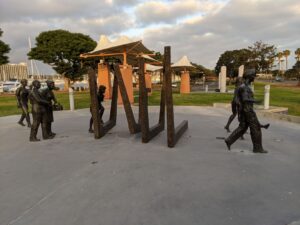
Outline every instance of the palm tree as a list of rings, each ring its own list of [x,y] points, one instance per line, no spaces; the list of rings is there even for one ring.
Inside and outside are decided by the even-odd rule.
[[[272,57],[268,58],[268,67],[267,72],[271,71],[269,70],[272,69],[275,59],[275,57]]]
[[[288,68],[288,57],[290,54],[290,50],[284,50],[283,53],[284,58],[285,56],[286,64],[286,69],[285,70],[289,69]]]
[[[298,60],[296,61],[300,61],[300,48],[298,48],[295,52],[296,57],[294,57]]]
[[[282,52],[278,52],[277,55],[278,60],[279,64],[279,73],[281,73],[281,60],[283,56],[283,53]]]

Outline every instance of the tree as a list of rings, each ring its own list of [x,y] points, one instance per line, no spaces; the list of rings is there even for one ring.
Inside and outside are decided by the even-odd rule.
[[[288,68],[288,57],[290,54],[290,50],[284,50],[283,53],[284,58],[285,56],[286,62],[286,71]]]
[[[258,41],[254,43],[253,46],[249,46],[248,49],[249,50],[251,51],[251,55],[249,64],[252,66],[254,66],[257,71],[262,72],[268,72],[270,68],[270,59],[274,58],[276,54],[276,48],[274,45],[270,45],[262,42],[263,41]]]
[[[300,61],[300,48],[298,48],[295,52],[296,57],[295,57],[297,61]]]
[[[226,66],[227,68],[227,76],[234,77],[238,76],[238,68],[242,65],[247,66],[245,67],[249,66],[249,60],[251,56],[251,52],[247,49],[239,49],[241,50],[226,51],[220,56],[215,68],[216,75],[217,74],[219,74],[222,66]]]
[[[216,77],[216,75],[214,71],[206,68],[207,67],[202,66],[202,65],[191,62],[191,63],[195,68],[196,69],[192,69],[190,73],[191,79],[192,77],[196,78],[200,78],[201,76],[205,76],[206,78],[209,77]]]
[[[276,56],[278,59],[279,69],[279,73],[281,73],[281,60],[283,56],[283,53],[282,52],[278,52],[276,55]]]
[[[0,40],[0,65],[5,64],[9,62],[8,57],[9,56],[4,55],[8,53],[9,53],[10,49],[9,45]],[[3,32],[0,27],[0,37],[2,36]]]
[[[152,51],[152,53],[155,55],[151,56],[151,57],[161,62],[163,62],[164,55],[159,52]]]
[[[72,81],[81,80],[84,73],[86,73],[86,68],[81,66],[80,54],[92,51],[96,47],[97,43],[88,36],[80,33],[72,33],[68,31],[62,30],[54,30],[40,33],[38,37],[36,37],[36,47],[32,48],[28,55],[30,59],[40,60],[49,65],[58,73],[62,75]]]

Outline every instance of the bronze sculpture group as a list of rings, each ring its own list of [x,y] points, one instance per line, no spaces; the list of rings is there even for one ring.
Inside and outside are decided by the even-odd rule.
[[[245,71],[244,78],[244,82],[237,81],[239,82],[236,87],[232,104],[233,110],[232,108],[233,113],[230,117],[228,122],[225,128],[229,132],[229,126],[236,114],[238,114],[239,126],[232,132],[230,136],[225,139],[225,142],[227,146],[228,150],[230,150],[231,146],[237,139],[242,138],[247,129],[250,128],[250,133],[253,145],[253,153],[268,153],[264,149],[262,145],[262,137],[261,128],[267,129],[269,126],[269,124],[261,125],[258,119],[254,110],[253,105],[257,102],[254,98],[253,92],[250,85],[254,81],[256,74],[255,69],[249,69]]]
[[[31,128],[29,140],[33,142],[40,141],[37,137],[38,129],[41,124],[42,130],[42,135],[43,139],[53,139],[56,134],[52,132],[51,125],[54,120],[53,115],[53,103],[57,105],[57,101],[53,92],[55,85],[53,81],[49,80],[46,81],[47,87],[41,91],[41,85],[40,81],[36,80],[32,81],[32,90],[27,89],[27,80],[23,79],[21,82],[21,87],[17,88],[16,95],[18,103],[18,107],[21,107],[22,111],[22,115],[18,123],[23,126],[24,126],[23,120],[26,118],[27,126]],[[32,125],[30,122],[30,117],[28,107],[28,101],[29,99],[32,107],[31,109],[33,120]]]
[[[90,110],[92,115],[90,119],[89,128],[89,132],[94,134],[96,139],[103,137],[108,131],[116,125],[118,89],[119,88],[127,119],[129,131],[133,134],[140,132],[142,133],[142,142],[147,143],[165,128],[165,108],[167,116],[167,133],[168,147],[174,147],[176,143],[188,127],[188,122],[184,121],[175,128],[174,122],[173,99],[172,99],[170,47],[165,47],[163,71],[163,83],[161,93],[161,98],[159,118],[158,124],[150,128],[149,123],[147,91],[145,81],[144,67],[145,63],[142,57],[138,57],[140,79],[139,80],[139,117],[137,121],[134,116],[121,73],[119,65],[115,63],[112,69],[114,73],[113,89],[109,121],[103,122],[102,118],[104,111],[102,104],[106,87],[101,85],[97,88],[95,72],[93,68],[89,68],[89,81],[91,100]],[[41,141],[36,137],[40,123],[42,128],[42,135],[43,139],[52,139],[56,135],[52,131],[51,125],[54,121],[53,114],[53,108],[57,103],[53,90],[55,86],[53,81],[47,81],[47,88],[41,91],[40,89],[41,85],[38,80],[32,81],[32,91],[26,90],[27,80],[21,80],[22,87],[18,88],[16,94],[18,102],[18,107],[22,108],[22,115],[18,123],[23,126],[26,126],[23,122],[26,117],[27,126],[31,128],[30,137],[30,141]],[[270,124],[261,125],[253,108],[253,104],[257,102],[254,98],[250,84],[254,81],[256,74],[254,69],[249,69],[245,71],[243,79],[237,79],[236,86],[233,99],[231,103],[232,109],[232,113],[224,129],[230,132],[229,127],[234,118],[238,115],[239,125],[225,140],[228,150],[230,150],[231,146],[237,139],[242,138],[249,127],[253,146],[253,152],[258,153],[268,153],[262,146],[262,139],[261,128],[268,128]],[[28,107],[28,98],[32,106],[33,123],[31,125]]]

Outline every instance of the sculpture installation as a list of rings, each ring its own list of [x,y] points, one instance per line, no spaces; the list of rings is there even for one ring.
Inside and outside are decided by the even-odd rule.
[[[38,132],[39,125],[42,124],[42,131],[43,139],[50,139],[54,137],[48,135],[46,128],[46,121],[48,121],[46,109],[50,104],[51,103],[42,98],[42,96],[39,90],[41,86],[40,82],[38,80],[34,80],[32,83],[33,88],[29,95],[29,97],[32,107],[33,122],[31,127],[30,138],[29,140],[33,142],[40,141],[36,136]]]
[[[128,124],[128,127],[131,134],[142,132],[142,142],[147,143],[154,137],[164,129],[164,125],[165,107],[167,110],[167,123],[168,143],[168,147],[174,147],[176,143],[184,132],[188,129],[188,122],[184,121],[177,127],[175,129],[174,120],[173,102],[172,93],[170,47],[165,47],[164,70],[164,80],[161,92],[161,99],[159,119],[158,124],[150,128],[149,125],[148,104],[147,93],[144,74],[144,61],[137,56],[140,65],[139,74],[140,78],[139,83],[140,83],[139,104],[139,117],[136,121],[129,99],[121,72],[120,67],[118,63],[113,64],[113,67],[110,68],[114,74],[114,79],[112,99],[110,115],[110,120],[102,124],[99,112],[99,103],[97,99],[97,90],[96,75],[94,67],[89,64],[89,74],[88,72],[91,100],[91,111],[94,124],[94,135],[96,139],[103,137],[116,123],[118,90],[119,87]]]
[[[244,84],[241,85],[237,92],[238,101],[240,102],[239,119],[239,126],[232,132],[230,136],[225,139],[225,142],[227,146],[228,150],[230,150],[231,145],[247,131],[248,127],[250,127],[250,133],[253,145],[253,153],[267,153],[267,151],[263,149],[262,142],[261,124],[259,122],[255,112],[253,108],[253,103],[257,102],[254,98],[253,93],[251,89],[251,83],[255,80],[256,73],[254,69],[249,69],[245,71],[244,80]]]
[[[25,87],[27,87],[27,81],[26,79],[22,79],[21,82],[21,86],[16,90],[17,104],[18,108],[21,108],[22,110],[22,114],[20,119],[18,122],[21,126],[25,126],[25,124],[23,122],[26,117],[27,126],[30,127],[31,127],[30,117],[29,113],[28,102],[29,90]]]

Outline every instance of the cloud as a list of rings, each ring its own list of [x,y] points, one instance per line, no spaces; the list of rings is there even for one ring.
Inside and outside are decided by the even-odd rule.
[[[183,1],[179,0],[169,2],[161,1],[148,1],[144,3],[140,3],[135,9],[136,19],[137,23],[143,25],[157,23],[172,23],[176,22],[182,18],[192,16],[192,15],[201,13],[203,14],[216,12],[218,10],[223,6],[223,3],[211,1],[187,0]]]
[[[183,55],[188,55],[192,61],[213,68],[221,53],[227,50],[246,48],[258,40],[277,46],[280,50],[289,49],[292,53],[289,65],[293,65],[292,59],[294,50],[300,47],[299,33],[300,15],[300,4],[299,0],[212,0],[153,0],[149,1],[143,0],[131,0],[127,1],[119,0],[78,0],[74,1],[68,0],[32,0],[28,8],[28,2],[18,0],[0,0],[0,11],[1,27],[4,32],[2,40],[9,44],[12,49],[9,55],[11,62],[16,63],[27,60],[28,44],[28,37],[35,38],[40,32],[55,29],[64,29],[73,32],[79,32],[89,35],[95,40],[99,40],[99,35],[103,34],[113,37],[123,34],[128,34],[138,39],[143,39],[143,43],[150,49],[163,52],[163,47],[167,45],[172,46],[172,61],[176,61]]]
[[[221,53],[227,50],[246,48],[258,40],[284,48],[288,48],[294,51],[300,44],[298,28],[300,23],[299,11],[294,9],[300,6],[299,1],[293,0],[265,1],[243,0],[232,0],[220,10],[216,13],[210,14],[206,16],[185,21],[173,27],[167,26],[163,26],[152,29],[145,29],[144,34],[145,45],[153,46],[157,50],[162,51],[162,45],[171,45],[175,61],[182,55],[188,55],[192,61],[200,63],[213,68]]]
[[[77,19],[82,17],[93,18],[102,18],[109,17],[122,13],[122,7],[130,4],[130,0],[127,4],[119,4],[119,1],[110,1],[88,0],[90,1],[82,0],[75,0],[77,1],[69,0],[31,0],[29,5],[27,1],[17,0],[1,0],[0,4],[1,8],[0,18],[1,22],[17,21],[30,19],[33,20],[45,20],[53,18],[70,18]],[[132,4],[135,1],[131,1]]]

